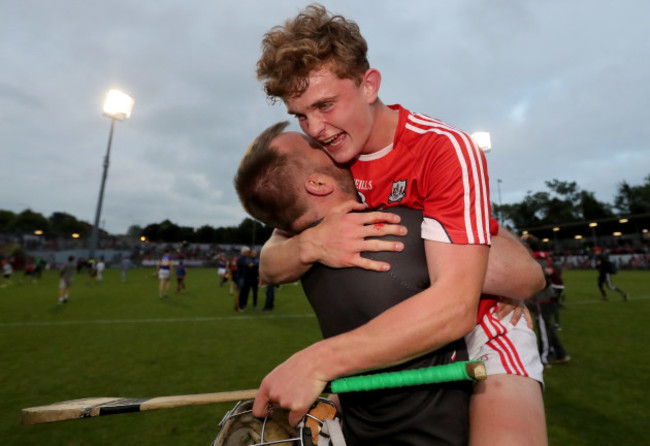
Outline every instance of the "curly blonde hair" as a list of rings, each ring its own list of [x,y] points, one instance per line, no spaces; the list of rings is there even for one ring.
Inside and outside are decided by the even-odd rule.
[[[355,22],[346,19],[340,15],[331,15],[321,4],[313,4],[306,7],[298,16],[285,22],[284,26],[276,26],[266,33],[262,43],[262,55],[257,64],[257,79],[262,81],[268,98],[272,100],[281,99],[285,101],[291,97],[300,96],[309,86],[308,77],[311,72],[329,64],[333,72],[342,79],[351,79],[360,84],[363,75],[369,68],[367,57],[367,44]]]

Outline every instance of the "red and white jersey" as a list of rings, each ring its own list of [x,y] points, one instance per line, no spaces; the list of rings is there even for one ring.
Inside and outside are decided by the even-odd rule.
[[[484,155],[469,135],[440,121],[421,114],[412,113],[398,105],[392,105],[392,109],[399,110],[399,122],[392,145],[376,153],[361,156],[350,164],[357,188],[365,203],[372,209],[380,209],[395,206],[404,206],[423,210],[422,237],[429,240],[458,244],[490,244],[490,206],[487,167]]]

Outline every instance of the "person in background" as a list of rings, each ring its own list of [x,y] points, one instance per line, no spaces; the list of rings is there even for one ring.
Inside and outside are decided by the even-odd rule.
[[[227,276],[230,281],[229,292],[232,295],[238,293],[238,276],[237,271],[238,257],[234,256],[232,259],[228,260],[227,265]]]
[[[35,262],[35,265],[33,277],[34,281],[37,282],[41,279],[43,270],[45,269],[46,264],[43,258],[42,257],[38,257]]]
[[[167,297],[169,292],[170,282],[171,268],[173,264],[173,259],[169,251],[167,249],[161,258],[158,263],[159,293],[159,297],[162,298]]]
[[[96,265],[96,278],[97,282],[102,282],[103,280],[103,273],[104,271],[106,266],[103,257],[100,257],[100,258]]]
[[[539,263],[543,270],[546,283],[544,289],[534,295],[528,304],[537,317],[537,326],[539,342],[539,347],[541,360],[545,367],[553,365],[568,363],[571,359],[557,332],[555,320],[557,310],[557,291],[553,288],[552,277],[553,270],[551,257],[547,251],[542,250],[542,245],[538,238],[528,234],[522,237],[522,242],[526,244],[535,260]]]
[[[58,300],[59,304],[64,304],[68,302],[70,289],[72,285],[75,270],[74,257],[69,255],[67,263],[66,262],[62,267],[60,271],[59,294],[59,298]]]
[[[180,260],[176,269],[176,278],[177,282],[176,293],[179,293],[186,288],[185,282],[185,278],[187,273],[187,270],[183,260]]]
[[[266,295],[265,304],[262,310],[263,311],[272,311],[274,308],[275,289],[279,287],[279,285],[275,284],[270,284],[266,285]]]
[[[13,267],[10,260],[2,259],[1,263],[2,263],[3,285],[1,286],[5,287],[10,284],[11,284],[11,281],[13,273]]]
[[[238,263],[238,273],[241,285],[238,296],[237,308],[240,312],[246,310],[248,303],[248,298],[249,292],[252,292],[253,307],[257,309],[257,301],[259,281],[259,260],[257,251],[253,249],[246,252],[246,256],[242,251],[242,257]]]
[[[601,293],[601,297],[604,302],[608,300],[604,287],[605,285],[612,291],[614,291],[621,295],[623,301],[627,302],[629,295],[624,291],[613,284],[612,279],[612,275],[617,273],[616,265],[611,261],[606,253],[601,253],[596,260],[596,266],[598,270],[598,287]]]
[[[217,269],[219,280],[219,286],[221,287],[227,282],[228,278],[227,273],[228,275],[227,262],[224,253],[219,253],[216,257],[217,265]]]
[[[125,257],[121,262],[121,272],[122,282],[126,282],[127,278],[128,270],[131,268],[132,264],[130,257]]]

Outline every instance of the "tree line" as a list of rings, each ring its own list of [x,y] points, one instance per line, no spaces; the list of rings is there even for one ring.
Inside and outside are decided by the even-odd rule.
[[[493,202],[493,215],[514,230],[549,225],[558,225],[577,221],[592,220],[621,216],[650,214],[650,173],[640,185],[631,185],[624,181],[619,184],[613,203],[607,203],[597,200],[593,192],[583,190],[574,182],[562,181],[555,179],[545,182],[547,190],[538,192],[528,192],[521,202],[499,205]],[[206,225],[196,228],[176,224],[167,219],[159,223],[154,223],[144,226],[133,225],[128,229],[127,237],[136,240],[143,236],[150,242],[179,242],[227,244],[260,244],[270,236],[273,229],[246,217],[239,225],[216,228]],[[75,232],[82,238],[89,237],[93,225],[64,212],[55,212],[48,217],[26,208],[23,212],[17,213],[6,210],[0,210],[0,234],[25,234],[40,230],[45,237],[69,237]],[[102,230],[102,237],[110,236]]]
[[[152,242],[165,242],[174,243],[178,242],[224,244],[260,244],[270,236],[273,229],[256,221],[246,217],[239,225],[215,228],[208,225],[201,226],[197,229],[176,224],[167,219],[159,223],[150,224],[144,227],[133,225],[127,231],[126,237],[134,241],[140,240],[142,236]],[[90,236],[92,229],[92,224],[79,220],[73,215],[62,212],[54,212],[51,216],[47,217],[40,213],[27,209],[19,213],[0,209],[0,234],[34,234],[37,230],[45,239],[58,238],[68,238],[73,234],[78,234],[80,239],[85,239]],[[102,237],[112,236],[104,231],[100,231]]]
[[[613,203],[602,202],[595,198],[594,193],[580,189],[576,182],[568,182],[555,179],[544,182],[548,190],[537,192],[528,192],[521,202],[501,205],[493,204],[493,214],[508,226],[516,230],[527,228],[554,225],[558,225],[581,221],[650,214],[650,173],[640,185],[631,185],[624,181],[619,184]]]

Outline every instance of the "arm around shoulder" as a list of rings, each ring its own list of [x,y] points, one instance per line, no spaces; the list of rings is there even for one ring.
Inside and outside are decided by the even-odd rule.
[[[490,250],[486,275],[483,288],[484,293],[502,296],[522,300],[527,299],[541,290],[545,287],[545,278],[541,268],[521,241],[505,228],[500,227],[498,235],[492,237],[492,246]]]
[[[260,280],[262,284],[277,284],[293,282],[299,279],[313,265],[314,261],[303,261],[304,255],[301,255],[301,234],[293,236],[282,231],[275,229],[271,236],[263,246],[260,255]]]

